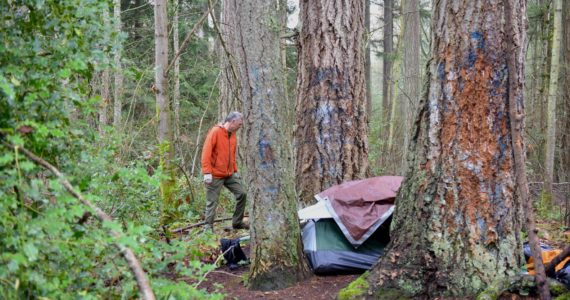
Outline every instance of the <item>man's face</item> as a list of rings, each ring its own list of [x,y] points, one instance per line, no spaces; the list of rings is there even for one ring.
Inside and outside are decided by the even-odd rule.
[[[240,127],[241,129],[242,123],[243,125],[243,120],[241,119],[235,119],[237,120],[230,121],[230,122],[229,126],[228,131],[232,132],[236,132]]]

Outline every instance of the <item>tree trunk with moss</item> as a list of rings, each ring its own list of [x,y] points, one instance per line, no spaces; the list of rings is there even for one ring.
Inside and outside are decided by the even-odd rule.
[[[296,185],[301,205],[306,206],[314,203],[314,195],[331,186],[346,181],[365,177],[368,169],[368,155],[366,97],[363,38],[364,30],[364,1],[336,1],[316,0],[300,2],[300,21],[302,25],[299,39],[298,60],[296,129],[295,133],[296,153]]]
[[[175,177],[174,166],[172,162],[174,158],[174,150],[172,120],[170,104],[168,94],[168,81],[164,71],[168,65],[168,37],[167,0],[156,0],[154,10],[155,32],[155,79],[154,90],[156,98],[156,116],[158,124],[157,133],[158,143],[159,141],[158,149],[160,157],[160,165],[165,176],[161,180],[160,188],[163,202],[161,216],[161,224],[169,223],[172,218],[175,211],[174,207],[175,205],[173,194],[175,186]]]
[[[244,119],[243,138],[240,146],[245,155],[248,168],[246,179],[249,190],[248,197],[251,201],[251,265],[249,281],[249,288],[256,290],[272,290],[286,287],[306,278],[310,273],[303,256],[299,225],[296,212],[297,206],[292,184],[283,172],[288,162],[285,157],[286,138],[280,124],[282,101],[286,102],[280,54],[280,18],[279,0],[259,0],[242,2],[234,8],[237,19],[236,35],[237,34],[239,76],[241,85],[241,97],[244,102]]]
[[[522,110],[523,94],[509,95],[511,85],[522,87],[523,79],[510,73],[507,58],[515,54],[522,70],[524,49],[510,54],[507,48],[508,35],[515,35],[524,42],[525,5],[523,0],[488,1],[437,1],[434,8],[433,23],[432,56],[427,69],[428,88],[422,98],[409,149],[411,153],[408,172],[396,200],[396,210],[393,218],[391,232],[392,241],[385,254],[373,268],[367,278],[370,292],[378,298],[400,295],[414,297],[471,297],[486,288],[490,283],[518,273],[521,260],[520,220],[522,213],[515,189],[516,174],[510,118],[509,100]],[[504,4],[510,2],[517,26],[506,27],[503,20],[507,18]]]

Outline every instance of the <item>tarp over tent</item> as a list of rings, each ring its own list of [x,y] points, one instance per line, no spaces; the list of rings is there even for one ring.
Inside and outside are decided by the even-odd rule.
[[[388,242],[389,219],[394,209],[394,200],[403,178],[398,176],[383,176],[366,179],[346,182],[332,187],[316,195],[317,204],[303,209],[298,212],[301,221],[307,221],[302,231],[304,251],[314,272],[320,274],[353,272],[369,269],[379,258]]]

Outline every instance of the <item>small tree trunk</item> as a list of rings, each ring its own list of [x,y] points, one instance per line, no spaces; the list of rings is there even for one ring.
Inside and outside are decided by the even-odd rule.
[[[110,72],[109,67],[105,67],[101,74],[101,102],[99,108],[99,130],[100,134],[104,134],[104,127],[109,124],[108,117],[108,105],[110,101]]]
[[[554,32],[552,40],[552,52],[549,89],[547,116],[547,130],[546,143],[545,166],[545,183],[543,192],[548,200],[546,204],[548,204],[547,207],[551,205],[552,191],[552,184],[554,180],[554,169],[556,138],[556,109],[558,93],[559,66],[561,30],[562,0],[555,0],[554,25]]]
[[[393,90],[392,89],[393,85],[392,80],[392,67],[394,58],[393,49],[393,0],[384,0],[384,15],[383,50],[383,91],[382,95],[383,111],[389,114],[391,110]],[[382,120],[389,120],[389,119],[382,116]]]
[[[366,33],[364,42],[366,47],[365,50],[365,72],[366,92],[367,98],[366,105],[367,119],[369,122],[371,118],[372,108],[372,103],[371,80],[371,33],[370,10],[371,0],[365,0],[365,25]]]
[[[108,65],[104,67],[104,68],[101,74],[101,103],[99,107],[99,132],[104,135],[104,127],[109,124],[108,117],[108,106],[110,102],[110,69]],[[103,19],[105,23],[105,27],[109,29],[110,22],[110,18],[108,9],[103,9]],[[104,38],[106,43],[108,43],[110,39],[110,34],[105,30]]]
[[[155,24],[155,88],[158,123],[157,134],[159,145],[160,164],[165,175],[161,181],[160,187],[163,203],[162,207],[161,224],[169,223],[175,212],[175,204],[173,194],[175,186],[175,170],[172,161],[174,158],[172,120],[169,98],[168,97],[168,81],[164,71],[168,65],[168,61],[167,0],[155,0],[154,16]]]
[[[121,0],[114,0],[114,30],[116,33],[115,43],[114,64],[115,69],[114,76],[114,104],[113,125],[116,131],[121,130],[122,99],[123,81],[123,73],[121,59],[121,48],[122,50],[121,40],[118,34],[122,31],[121,12]]]
[[[174,63],[174,72],[173,77],[174,85],[173,98],[174,120],[174,140],[177,146],[179,142],[180,130],[180,60],[177,56]],[[180,48],[179,39],[179,16],[180,4],[178,0],[175,0],[173,4],[174,4],[174,17],[172,21],[173,33],[173,49],[174,53],[178,53]],[[184,158],[184,155],[180,156]]]
[[[562,107],[559,120],[561,120],[560,128],[561,128],[559,136],[561,141],[559,149],[570,149],[570,1],[563,1],[562,18],[563,16],[562,36],[561,67],[561,93]],[[570,181],[570,151],[560,151],[561,155],[560,162],[560,181],[566,182]],[[567,222],[567,226],[570,225],[570,219]],[[570,218],[570,214],[567,216]]]
[[[402,105],[404,108],[403,114],[404,118],[404,130],[403,135],[404,139],[402,160],[400,169],[403,173],[407,168],[407,160],[406,160],[413,120],[415,116],[414,113],[419,102],[420,92],[420,16],[419,11],[420,9],[419,0],[402,0],[403,14],[403,78]]]

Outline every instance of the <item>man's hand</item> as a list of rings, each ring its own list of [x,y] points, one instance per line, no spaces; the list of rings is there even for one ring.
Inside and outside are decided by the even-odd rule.
[[[233,179],[240,179],[240,176],[238,172],[235,172],[231,175],[235,178]]]
[[[203,179],[205,184],[211,184],[212,182],[212,174],[204,174],[204,179]]]

